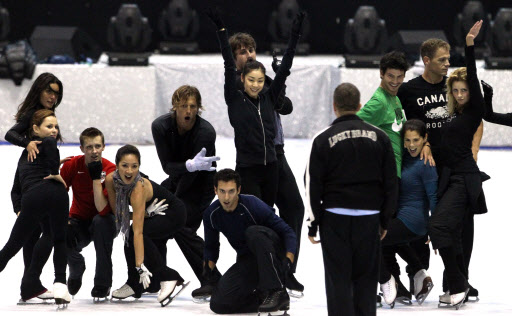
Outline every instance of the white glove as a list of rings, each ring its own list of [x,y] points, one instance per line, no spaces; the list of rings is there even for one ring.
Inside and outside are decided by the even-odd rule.
[[[151,282],[150,278],[152,275],[152,274],[146,267],[143,263],[142,263],[140,267],[136,267],[137,271],[139,274],[139,283],[142,283],[144,289],[148,288]]]
[[[205,157],[206,153],[206,149],[203,147],[199,153],[192,159],[187,160],[185,164],[186,164],[186,167],[189,172],[202,171],[214,171],[217,169],[214,167],[212,167],[212,162],[220,160],[220,157],[214,156],[209,157]]]
[[[162,204],[167,200],[165,199],[164,199],[158,203],[157,204],[158,199],[156,197],[149,207],[147,207],[146,211],[147,217],[151,217],[155,215],[165,215],[164,211],[168,208],[168,204]]]

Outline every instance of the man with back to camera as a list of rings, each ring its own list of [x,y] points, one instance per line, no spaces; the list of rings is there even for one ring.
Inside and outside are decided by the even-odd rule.
[[[313,139],[310,157],[306,168],[305,181],[309,231],[307,236],[313,244],[321,243],[324,262],[328,312],[329,316],[340,315],[376,315],[375,294],[375,286],[378,281],[380,239],[385,238],[387,225],[397,206],[398,193],[395,158],[390,140],[384,131],[364,121],[355,114],[361,108],[359,91],[353,84],[343,83],[334,90],[333,103],[334,112],[337,118],[330,126],[317,134]],[[320,240],[315,240],[318,228],[320,228]]]
[[[397,95],[402,103],[407,119],[419,119],[425,122],[429,138],[429,144],[425,146],[426,150],[431,149],[439,175],[441,175],[442,169],[439,158],[440,152],[441,128],[449,117],[447,106],[446,85],[446,80],[450,62],[450,44],[440,39],[432,38],[423,42],[420,48],[420,55],[424,65],[423,74],[403,84],[400,88]],[[466,267],[469,267],[473,244],[474,226],[473,215],[469,214],[464,222],[463,241],[464,256]],[[427,243],[428,236],[411,243],[411,245],[416,251],[425,269],[429,268],[430,249]],[[473,156],[476,162],[483,133],[483,121],[474,135],[472,146]],[[477,297],[479,291],[470,286],[469,297]],[[447,288],[443,281],[443,288]]]
[[[212,274],[219,256],[220,245],[219,238],[221,232],[237,253],[236,261],[219,280],[210,300],[210,308],[213,312],[221,314],[266,312],[285,311],[289,309],[290,301],[284,282],[284,275],[291,269],[296,249],[296,237],[293,231],[281,218],[277,216],[272,208],[255,196],[240,194],[241,184],[240,174],[231,169],[223,169],[216,173],[214,180],[215,189],[218,199],[212,203],[204,213],[203,219],[205,242],[204,261],[205,259],[204,275],[208,277]]]

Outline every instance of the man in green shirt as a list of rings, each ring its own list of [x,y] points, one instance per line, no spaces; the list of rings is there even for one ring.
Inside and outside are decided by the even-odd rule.
[[[357,114],[363,120],[383,130],[390,138],[396,160],[397,170],[397,176],[401,178],[402,146],[403,148],[400,132],[402,125],[406,120],[399,98],[396,95],[405,77],[405,73],[409,67],[404,54],[400,52],[393,51],[383,56],[380,61],[380,71],[381,81],[380,85],[371,98]]]

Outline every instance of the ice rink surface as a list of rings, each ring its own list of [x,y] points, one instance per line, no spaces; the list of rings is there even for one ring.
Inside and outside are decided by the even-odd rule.
[[[487,172],[492,178],[484,184],[489,214],[475,216],[475,239],[470,271],[470,283],[480,291],[480,302],[468,303],[458,311],[437,308],[438,295],[442,294],[442,260],[432,252],[429,272],[434,280],[434,289],[421,307],[415,301],[412,306],[397,305],[393,310],[388,307],[378,309],[377,313],[381,315],[405,314],[424,315],[488,315],[495,314],[512,315],[511,286],[512,282],[511,255],[512,209],[510,199],[512,179],[512,150],[482,150],[479,154],[478,164],[481,170]],[[93,284],[95,265],[95,252],[92,243],[82,253],[86,260],[86,268],[81,289],[66,310],[60,312],[74,315],[123,313],[127,315],[213,315],[207,304],[197,304],[193,302],[190,294],[193,289],[199,287],[199,283],[174,241],[169,240],[167,260],[169,266],[179,271],[182,276],[192,283],[169,306],[162,308],[156,300],[156,295],[144,296],[136,302],[112,302],[94,303],[90,295]],[[322,256],[320,245],[312,245],[307,238],[307,231],[304,224],[302,235],[302,243],[296,276],[305,286],[304,299],[292,299],[289,314],[293,316],[316,316],[327,315]],[[17,306],[20,284],[23,271],[22,255],[21,250],[0,274],[0,315],[52,313],[56,311],[55,305]],[[18,159],[23,149],[9,145],[0,145],[0,155],[4,171],[0,188],[0,204],[3,215],[0,224],[0,248],[4,245],[8,238],[15,219],[10,198],[10,192]],[[287,159],[303,193],[303,177],[310,144],[309,140],[287,139],[285,148]],[[154,146],[138,146],[142,154],[141,170],[158,183],[166,178],[159,161]],[[123,252],[122,240],[119,236],[115,241],[113,255],[114,274],[113,289],[121,287],[126,280],[126,264]],[[221,158],[217,168],[235,167],[235,150],[232,138],[218,138],[216,143],[217,153]],[[226,271],[235,260],[235,252],[223,238],[218,266],[221,272]],[[44,286],[51,288],[53,280],[53,267],[51,256],[41,277]],[[81,154],[79,146],[65,146],[60,147],[61,157]],[[113,161],[119,145],[108,145],[102,157]],[[407,278],[402,264],[402,282],[407,285]],[[202,226],[198,232],[203,236]]]

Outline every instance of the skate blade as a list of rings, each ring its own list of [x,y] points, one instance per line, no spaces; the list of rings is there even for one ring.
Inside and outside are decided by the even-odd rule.
[[[116,304],[128,304],[137,303],[139,302],[139,298],[136,298],[132,296],[128,296],[130,297],[122,298],[114,297],[110,298],[110,302]],[[133,299],[130,299],[131,298]]]
[[[57,311],[62,311],[67,309],[68,305],[68,303],[64,303],[60,304],[57,304],[56,312]]]
[[[93,303],[96,304],[101,304],[107,302],[109,302],[110,299],[107,297],[93,297]]]
[[[478,296],[476,297],[472,296],[474,297],[467,296],[467,301],[465,302],[471,303],[475,303],[479,301],[479,297]]]
[[[299,299],[304,297],[304,293],[302,292],[290,289],[287,289],[287,291],[290,297],[297,298]]]
[[[189,285],[190,281],[186,282],[181,285],[181,289],[173,296],[172,297],[172,292],[170,296],[166,298],[161,302],[160,302],[162,307],[164,307],[170,304],[173,300],[176,297]]]
[[[283,311],[269,312],[258,312],[258,316],[264,315],[266,314],[268,316],[290,316],[287,312],[287,310]]]
[[[55,303],[53,299],[52,300],[48,299],[41,300],[35,301],[37,300],[29,300],[25,301],[21,299],[17,302],[17,305],[21,306],[38,305],[54,305]]]
[[[443,309],[452,308],[451,304],[446,302],[441,302],[441,300],[438,304],[438,308],[439,308]]]
[[[207,296],[199,296],[193,297],[193,302],[197,304],[205,304],[210,302],[210,300],[211,296],[209,295]]]
[[[397,297],[395,301],[403,305],[407,305],[408,306],[412,305],[412,300],[407,297]]]
[[[416,299],[419,305],[421,305],[425,300],[433,288],[433,282],[429,282],[425,285],[426,287],[426,291],[423,293],[420,292],[416,297]]]

